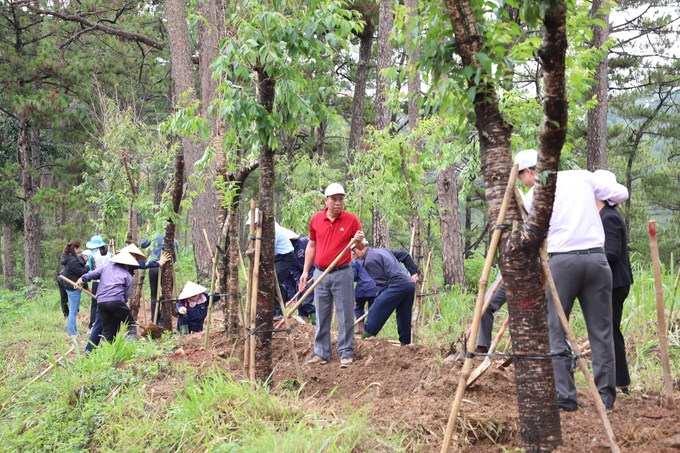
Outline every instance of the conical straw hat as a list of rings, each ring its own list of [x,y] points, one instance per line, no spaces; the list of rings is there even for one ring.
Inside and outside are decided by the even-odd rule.
[[[119,250],[119,254],[121,252],[129,252],[134,258],[142,260],[146,260],[147,259],[146,255],[134,244],[132,243]]]
[[[109,260],[109,262],[127,265],[139,267],[139,263],[137,261],[129,252],[125,251],[121,251]]]
[[[207,291],[207,288],[195,283],[188,281],[182,291],[178,297],[179,301],[180,300],[186,299],[197,295]]]

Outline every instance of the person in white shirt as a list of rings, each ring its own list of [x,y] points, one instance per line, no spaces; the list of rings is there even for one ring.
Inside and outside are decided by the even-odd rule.
[[[616,397],[616,376],[611,309],[612,276],[604,248],[604,232],[595,199],[608,200],[612,203],[618,203],[628,198],[628,191],[623,185],[609,182],[604,178],[596,178],[591,172],[583,170],[558,171],[556,191],[547,239],[550,268],[564,312],[569,317],[575,298],[579,299],[590,341],[595,382],[605,407],[612,410]],[[564,411],[578,410],[577,393],[574,381],[571,357],[557,357],[552,360],[559,405]],[[538,179],[536,150],[523,150],[516,155],[514,163],[519,165],[519,179],[531,188],[524,198],[526,209],[530,211],[533,198],[533,189]],[[571,351],[552,301],[552,294],[547,290],[548,304],[548,320],[551,354],[559,354]]]

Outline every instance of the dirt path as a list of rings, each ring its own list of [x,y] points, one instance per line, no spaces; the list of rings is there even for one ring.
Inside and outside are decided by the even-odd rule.
[[[334,355],[328,365],[311,367],[303,366],[305,386],[300,395],[309,404],[344,409],[349,405],[356,409],[367,406],[370,421],[380,432],[403,433],[407,451],[439,452],[462,363],[447,364],[442,359],[447,350],[418,345],[403,347],[385,340],[357,340],[353,366],[341,371],[333,342]],[[502,446],[511,451],[518,445],[518,421],[513,366],[505,369],[493,364],[485,375],[466,391],[452,451],[469,452],[503,452]],[[609,415],[622,452],[680,452],[680,411],[660,410],[658,396],[636,395],[632,398],[618,398],[614,410]],[[572,413],[561,412],[562,431],[564,444],[556,452],[610,452],[603,441],[607,438],[588,392],[579,390],[579,410]],[[227,344],[223,329],[215,325],[208,350],[202,350],[204,336],[200,334],[190,335],[183,340],[183,348],[171,355],[172,361],[180,361],[201,368],[215,364],[238,375],[242,374],[240,362],[229,359],[233,348],[235,358],[242,356],[242,348]],[[273,359],[274,369],[273,384],[277,386],[297,378],[286,338],[280,333],[275,335]],[[297,352],[301,361],[312,355],[314,328],[308,325],[297,325],[293,333]],[[161,395],[165,383],[158,382],[153,385]],[[680,402],[680,395],[676,390],[676,398]]]

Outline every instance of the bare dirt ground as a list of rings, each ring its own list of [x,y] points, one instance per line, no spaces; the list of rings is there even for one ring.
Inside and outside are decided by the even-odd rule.
[[[341,369],[333,341],[334,354],[328,365],[309,367],[301,363],[312,355],[314,326],[295,323],[293,336],[305,383],[300,395],[309,404],[341,410],[366,407],[370,422],[380,433],[408,433],[404,436],[408,451],[439,452],[463,362],[446,363],[441,359],[448,354],[448,344],[440,349],[419,345],[404,347],[382,339],[356,340],[354,362],[349,369]],[[451,451],[466,452],[476,451],[493,452],[512,451],[519,444],[517,408],[513,366],[502,368],[495,363],[477,382],[466,391]],[[609,416],[622,452],[676,452],[680,450],[680,410],[671,411],[660,408],[659,396],[638,394],[628,397],[619,397]],[[588,391],[579,391],[579,410],[571,413],[561,411],[563,445],[556,452],[609,452],[603,427]],[[172,361],[182,362],[204,370],[216,364],[242,378],[242,364],[232,357],[243,357],[242,341],[235,347],[228,343],[222,328],[215,323],[210,336],[209,349],[203,350],[204,334],[193,334],[184,338],[181,349],[170,355]],[[296,378],[296,372],[288,343],[283,333],[276,333],[274,338],[273,367],[273,384],[275,388]],[[174,396],[174,383],[158,381],[150,384],[148,390],[161,398]],[[676,388],[676,400],[680,402],[679,393]]]

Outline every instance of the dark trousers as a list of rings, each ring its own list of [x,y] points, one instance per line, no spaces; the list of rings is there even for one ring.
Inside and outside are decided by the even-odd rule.
[[[148,271],[148,276],[150,288],[150,296],[151,300],[150,304],[151,312],[151,321],[157,325],[160,325],[162,321],[162,305],[159,309],[158,314],[158,319],[154,318],[156,307],[156,302],[158,299],[158,278],[159,268],[149,268]]]
[[[96,298],[91,298],[90,317],[88,327],[90,329],[92,329],[96,320],[97,312],[97,302]],[[98,281],[92,281],[91,292],[96,295],[96,293],[98,286]]]
[[[615,357],[616,363],[616,387],[626,387],[630,385],[630,378],[627,361],[624,336],[621,331],[621,324],[623,308],[624,303],[630,291],[630,286],[626,286],[616,288],[612,290],[612,317]]]
[[[486,311],[483,315],[481,319],[476,345],[481,346],[490,347],[495,313],[506,303],[506,294],[504,282],[501,282],[492,298]],[[485,298],[489,296],[490,288]]]
[[[95,321],[91,329],[88,343],[85,348],[85,351],[89,353],[95,347],[100,343],[101,337],[103,331],[103,327],[102,322],[97,310],[95,313]],[[118,332],[120,324],[116,322],[114,337]]]
[[[355,303],[354,314],[356,319],[362,317],[365,313],[364,308],[367,303],[369,311],[374,303],[375,297],[355,297]]]
[[[285,282],[289,274],[290,268],[295,260],[295,256],[293,251],[286,254],[279,254],[275,255],[275,270],[282,297],[286,294]],[[281,310],[277,301],[275,305],[275,315],[281,315]],[[277,298],[273,299],[277,300]]]
[[[60,301],[62,313],[63,313],[65,318],[67,318],[69,314],[69,301],[67,292],[63,285],[64,281],[57,277],[57,285],[59,290],[60,296]]]
[[[411,344],[411,331],[412,309],[415,291],[415,283],[409,283],[401,285],[396,285],[389,287],[377,296],[369,312],[368,320],[365,326],[365,332],[374,335],[378,334],[392,313],[396,311],[396,318],[400,344]]]
[[[101,319],[103,331],[102,332],[102,336],[107,342],[111,342],[117,331],[119,322],[127,323],[129,327],[128,333],[131,335],[136,335],[136,323],[127,304],[123,301],[111,301],[107,302],[100,302],[98,305],[98,311]]]

